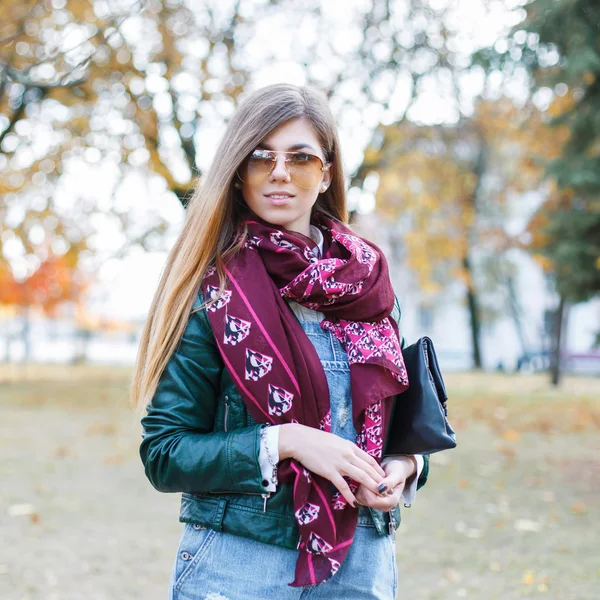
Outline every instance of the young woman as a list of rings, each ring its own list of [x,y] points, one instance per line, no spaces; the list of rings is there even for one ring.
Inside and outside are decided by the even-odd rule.
[[[386,259],[377,246],[354,235],[348,226],[342,161],[335,122],[324,94],[316,88],[279,84],[261,88],[243,101],[228,126],[209,171],[187,207],[187,221],[168,258],[145,325],[132,384],[133,402],[146,409],[140,453],[150,482],[161,492],[182,492],[180,520],[185,523],[171,577],[170,597],[191,600],[248,600],[312,598],[395,599],[397,583],[394,532],[400,522],[399,501],[409,505],[416,490],[427,481],[428,461],[421,456],[384,456],[392,398],[408,387],[398,328],[400,311],[391,286]]]

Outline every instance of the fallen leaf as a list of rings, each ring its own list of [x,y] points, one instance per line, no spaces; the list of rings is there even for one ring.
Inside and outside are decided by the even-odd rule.
[[[534,572],[530,570],[526,570],[523,576],[522,582],[527,585],[532,585],[535,581]]]
[[[570,507],[571,512],[574,514],[585,514],[587,513],[587,509],[586,505],[582,502],[577,502]]]
[[[458,481],[458,487],[462,489],[465,489],[469,487],[470,485],[468,481],[464,479],[462,479]]]
[[[31,514],[30,517],[31,522],[35,524],[39,524],[41,521],[41,519],[38,513],[36,512],[35,512]]]
[[[74,455],[73,454],[72,450],[66,446],[57,446],[54,450],[53,455],[58,458],[64,458],[70,456]]]

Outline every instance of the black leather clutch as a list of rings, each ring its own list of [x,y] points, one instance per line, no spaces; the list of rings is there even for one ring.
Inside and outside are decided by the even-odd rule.
[[[415,343],[402,350],[409,381],[408,389],[395,397],[386,440],[384,455],[397,454],[430,454],[456,447],[456,435],[447,419],[447,394],[432,342],[429,337],[422,337]]]

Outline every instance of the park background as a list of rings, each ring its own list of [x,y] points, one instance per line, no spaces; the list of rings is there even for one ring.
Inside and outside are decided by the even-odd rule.
[[[10,599],[164,599],[180,531],[177,495],[158,494],[146,480],[137,454],[139,427],[128,404],[129,377],[144,319],[167,253],[183,223],[192,186],[200,185],[228,120],[244,96],[262,86],[281,81],[318,86],[326,92],[339,127],[353,227],[385,250],[402,308],[402,331],[409,342],[427,333],[434,339],[449,389],[449,416],[458,433],[459,448],[432,457],[430,480],[404,515],[397,537],[400,597],[503,599],[538,597],[571,600],[597,599],[600,587],[597,547],[600,427],[600,7],[595,0],[228,0],[4,0],[0,6],[0,402],[2,491],[0,495],[0,597]]]

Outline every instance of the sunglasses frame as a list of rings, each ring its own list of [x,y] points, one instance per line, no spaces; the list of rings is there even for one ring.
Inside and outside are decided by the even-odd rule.
[[[319,160],[321,164],[320,170],[322,174],[331,167],[332,162],[325,162],[318,156],[309,152],[295,151],[279,151],[269,150],[261,148],[254,149],[243,162],[243,164],[256,152],[261,152],[269,155],[273,162],[271,169],[266,173],[266,177],[270,176],[277,163],[278,154],[284,154],[285,169],[293,182],[301,187],[294,179],[294,178],[288,167],[289,159],[287,155],[296,155],[300,154],[309,155]],[[243,182],[244,181],[241,177],[238,170],[236,170],[236,174],[239,180]]]

